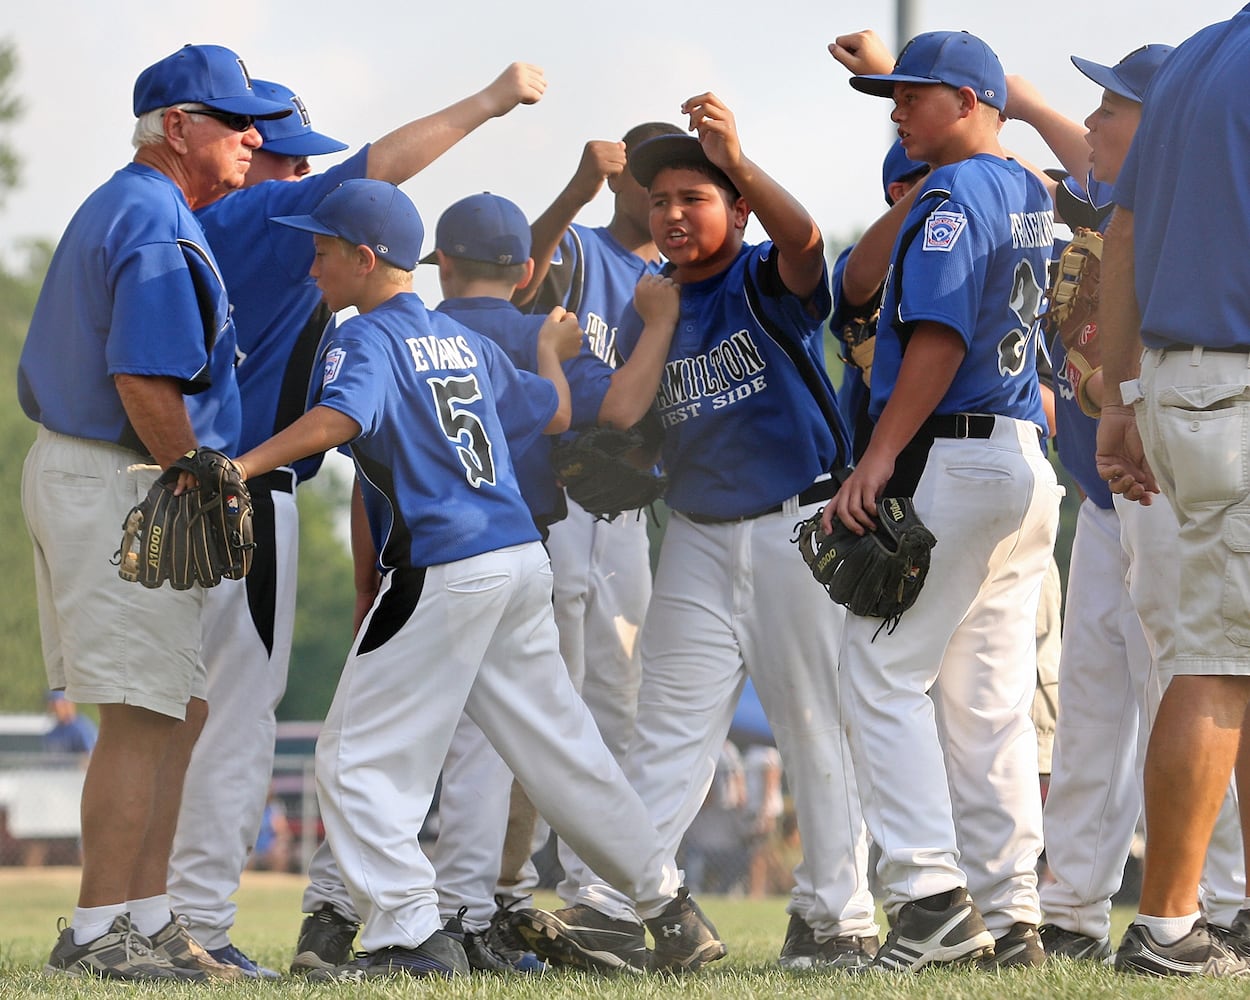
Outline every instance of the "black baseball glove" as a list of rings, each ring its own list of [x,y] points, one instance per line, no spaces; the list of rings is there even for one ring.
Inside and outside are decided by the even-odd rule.
[[[820,512],[796,525],[795,542],[818,583],[825,587],[832,599],[856,615],[882,618],[888,631],[892,631],[903,613],[913,605],[924,583],[930,563],[930,552],[937,540],[916,514],[911,499],[905,498],[884,498],[878,505],[878,529],[858,536],[835,518],[833,534],[824,535]]]
[[[625,511],[640,509],[662,497],[667,487],[667,477],[656,472],[653,466],[644,464],[648,459],[644,436],[637,427],[626,431],[606,426],[597,426],[586,429],[569,440],[559,442],[552,450],[551,461],[556,477],[563,485],[568,496],[590,513],[601,519],[612,520]]]
[[[155,482],[144,499],[130,511],[124,523],[122,543],[114,557],[122,579],[156,589],[167,579],[174,590],[185,590],[196,584],[206,587],[216,586],[222,579],[242,579],[250,568],[254,546],[251,496],[236,467],[225,454],[210,448],[200,448],[175,461]],[[181,472],[194,473],[199,485],[179,495],[173,494]]]

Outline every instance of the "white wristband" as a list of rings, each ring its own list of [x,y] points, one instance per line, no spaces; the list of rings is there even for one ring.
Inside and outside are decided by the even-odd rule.
[[[1120,383],[1119,387],[1121,399],[1123,405],[1130,406],[1145,398],[1143,393],[1141,384],[1139,379],[1135,378]]]

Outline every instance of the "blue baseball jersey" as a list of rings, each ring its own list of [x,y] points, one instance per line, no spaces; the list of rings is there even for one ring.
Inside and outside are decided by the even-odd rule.
[[[904,223],[894,247],[877,330],[869,412],[877,420],[896,383],[907,339],[917,323],[930,320],[951,328],[961,336],[968,350],[935,414],[967,412],[996,414],[1046,424],[1036,372],[1035,320],[1046,279],[1047,262],[1053,243],[1053,206],[1045,185],[1015,161],[982,154],[932,170]]]
[[[840,413],[851,437],[853,457],[857,462],[865,450],[871,437],[873,423],[868,414],[869,392],[861,370],[848,362],[843,367],[843,379],[837,393]],[[829,326],[835,343],[842,343],[842,329],[847,323],[871,317],[880,305],[880,291],[863,305],[854,306],[846,302],[843,295],[843,280],[847,259],[854,248],[853,244],[842,251],[835,262],[831,278],[832,304]]]
[[[1141,337],[1148,348],[1200,345],[1214,349],[1250,347],[1250,282],[1246,281],[1245,247],[1250,246],[1250,157],[1250,110],[1242,97],[1250,86],[1250,4],[1230,20],[1206,27],[1173,51],[1155,75],[1146,94],[1140,124],[1116,184],[1115,202],[1133,211],[1136,295],[1142,314]]]
[[[538,335],[546,317],[524,314],[508,301],[489,297],[445,299],[434,311],[447,315],[498,344],[516,368],[537,374],[537,351]],[[511,450],[521,494],[540,528],[562,518],[566,512],[561,490],[556,482],[550,461],[552,442],[548,436],[540,436],[523,449],[514,446]]]
[[[1079,226],[1102,231],[1115,205],[1112,199],[1113,185],[1095,180],[1091,169],[1083,182],[1068,174],[1057,184],[1054,199],[1056,214],[1065,224],[1074,229]],[[1066,241],[1056,240],[1056,252]]]
[[[772,242],[745,246],[726,270],[707,280],[681,285],[680,315],[655,402],[664,429],[663,462],[671,481],[665,502],[678,511],[719,518],[735,518],[757,513],[801,492],[819,476],[849,459],[848,440],[824,362],[823,322],[831,306],[826,275],[806,303],[785,289],[778,275]],[[622,321],[619,340],[623,356],[628,357],[641,331],[641,320],[631,308]]]
[[[623,316],[632,310],[635,287],[642,274],[659,272],[659,262],[646,261],[621,245],[605,227],[590,228],[574,224],[570,226],[558,246],[538,294],[529,307],[531,312],[545,314],[558,305],[574,313],[586,335],[580,354],[562,365],[569,383],[572,407],[571,432],[597,424],[600,409],[610,386],[612,371],[618,363],[617,332]]]
[[[428,311],[415,292],[400,293],[367,313],[347,320],[325,340],[317,403],[342,412],[360,424],[362,431],[348,446],[357,469],[380,571],[444,564],[508,546],[538,540],[539,535],[519,490],[509,448],[524,449],[542,432],[559,406],[555,389],[548,380],[516,369],[497,345],[445,315]]]
[[[1049,346],[1050,355],[1054,360],[1057,445],[1058,456],[1065,469],[1071,474],[1085,495],[1100,508],[1109,509],[1113,507],[1112,495],[1107,483],[1098,472],[1095,461],[1097,420],[1086,415],[1081,409],[1074,390],[1066,377],[1066,353],[1057,332]],[[1077,187],[1068,179],[1067,187],[1070,194],[1094,206],[1105,205],[1111,188],[1090,178],[1087,190]],[[1104,232],[1110,216],[1104,215],[1097,229]],[[1056,241],[1056,258],[1066,245],[1066,241]]]
[[[235,374],[236,336],[221,273],[201,227],[172,179],[148,166],[130,163],[90,195],[74,215],[53,256],[31,322],[19,363],[17,392],[25,414],[47,428],[63,434],[124,445],[145,456],[148,452],[129,422],[114,383],[115,375],[164,376],[179,381],[197,440],[202,445],[234,452],[242,421]]]
[[[606,227],[592,228],[572,224],[562,238],[552,259],[549,271],[530,309],[535,312],[548,312],[557,304],[574,313],[586,334],[592,352],[612,367],[617,365],[616,339],[620,320],[626,309],[632,306],[635,287],[643,273],[659,271],[659,262],[647,262],[617,242]]]
[[[274,217],[311,213],[327,194],[347,179],[365,177],[368,153],[367,145],[346,161],[297,182],[270,181],[237,191],[199,210],[196,214],[220,263],[237,329],[239,360],[237,371],[243,419],[239,451],[251,449],[290,424],[302,413],[318,344],[325,327],[325,313],[319,310],[322,297],[309,273],[315,246],[306,233],[270,221]],[[318,455],[296,464],[300,480],[310,478],[321,462]]]

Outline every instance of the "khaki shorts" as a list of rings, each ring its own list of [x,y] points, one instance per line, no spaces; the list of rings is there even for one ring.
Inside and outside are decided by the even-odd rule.
[[[1143,354],[1141,382],[1144,399],[1136,404],[1137,421],[1149,463],[1180,524],[1178,548],[1180,591],[1173,662],[1159,664],[1164,672],[1195,675],[1250,675],[1250,353],[1194,350],[1148,350]]]
[[[58,434],[41,428],[23,466],[22,507],[32,540],[42,643],[49,688],[65,688],[72,701],[94,704],[129,704],[182,720],[189,697],[205,697],[205,674],[199,657],[204,590],[198,587],[178,593],[166,585],[154,590],[121,580],[112,559],[121,541],[123,521],[130,508],[142,498],[160,471],[156,466],[133,464],[136,453],[110,444]]]

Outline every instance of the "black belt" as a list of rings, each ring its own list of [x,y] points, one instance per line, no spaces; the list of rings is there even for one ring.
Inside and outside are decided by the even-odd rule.
[[[992,414],[957,413],[945,415],[933,415],[920,427],[920,433],[933,437],[964,439],[987,439],[991,437],[994,430],[997,418]]]
[[[691,521],[698,524],[717,524],[736,523],[783,512],[784,502],[751,514],[733,517],[723,517],[686,512],[678,512]],[[838,489],[838,482],[832,477],[827,477],[809,486],[797,496],[797,506],[802,507],[815,503],[829,500]]]
[[[271,493],[278,492],[293,494],[295,490],[295,474],[291,469],[279,468],[258,476],[250,477],[248,481],[249,489],[258,487]]]

